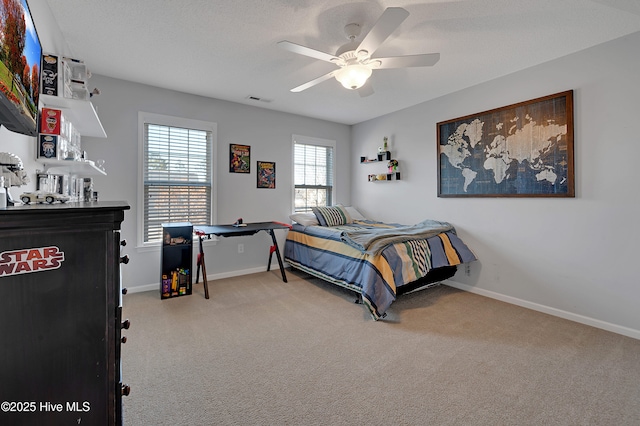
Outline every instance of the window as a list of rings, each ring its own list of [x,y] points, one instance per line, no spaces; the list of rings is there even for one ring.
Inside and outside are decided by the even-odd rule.
[[[140,240],[142,244],[160,242],[162,235],[161,223],[176,222],[190,222],[195,225],[212,223],[213,198],[215,194],[213,186],[213,159],[216,125],[211,123],[145,113],[141,113],[139,120],[140,132],[142,133],[141,154],[141,190],[142,198],[139,205],[142,215],[140,226],[141,233]]]
[[[334,162],[335,141],[299,136],[294,136],[294,212],[309,212],[313,206],[331,206],[333,198]]]

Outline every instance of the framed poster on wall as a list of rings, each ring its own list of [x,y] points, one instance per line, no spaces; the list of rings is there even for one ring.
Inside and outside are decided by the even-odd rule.
[[[276,187],[276,162],[257,161],[257,188],[272,188],[272,189]]]
[[[229,173],[250,173],[250,146],[248,145],[230,144],[230,154]]]
[[[438,197],[575,197],[573,147],[574,141],[573,118],[573,90],[563,92],[487,111],[437,123],[438,177]]]

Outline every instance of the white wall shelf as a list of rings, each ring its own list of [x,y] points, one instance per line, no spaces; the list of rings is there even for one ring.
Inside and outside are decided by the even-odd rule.
[[[394,180],[401,180],[400,173],[401,172],[395,171],[397,172],[389,173],[385,173],[377,175],[370,175],[368,180],[370,181],[368,182],[386,182]],[[383,175],[384,179],[379,179],[378,177]],[[375,179],[374,179],[370,176],[374,176],[377,178]]]
[[[89,160],[85,161],[83,160],[79,161],[67,160],[50,160],[41,158],[39,161],[44,164],[44,172],[50,174],[58,174],[65,175],[67,174],[85,176],[93,176],[106,175],[105,171],[95,165],[94,161]]]
[[[360,157],[360,162],[364,164],[365,163],[373,163],[378,162],[387,161],[391,160],[391,155],[390,151],[386,151],[383,153],[378,153],[376,158],[372,159],[368,159],[367,157]]]
[[[83,136],[106,138],[107,136],[94,107],[90,101],[67,98],[59,96],[53,96],[44,94],[40,94],[40,102],[46,107],[62,110],[65,117],[72,122],[74,126],[79,132]]]

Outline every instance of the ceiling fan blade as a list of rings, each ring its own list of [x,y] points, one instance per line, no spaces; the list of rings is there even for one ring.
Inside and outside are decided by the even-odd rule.
[[[316,85],[329,79],[333,77],[338,70],[335,70],[322,76],[294,88],[289,91],[294,92],[300,92]]]
[[[381,58],[374,58],[373,61],[380,61],[381,64],[375,69],[384,69],[397,68],[414,67],[433,66],[440,60],[440,53],[409,55],[405,56]]]
[[[374,90],[370,80],[367,80],[367,81],[363,86],[358,89],[357,90],[360,97],[366,97],[371,95],[374,94]]]
[[[370,31],[363,40],[356,51],[366,50],[371,56],[378,48],[400,25],[409,15],[408,11],[399,7],[388,7],[383,13]]]
[[[317,50],[304,46],[297,44],[285,40],[277,43],[280,47],[291,52],[299,54],[321,60],[334,63],[333,62],[339,59],[333,55]]]

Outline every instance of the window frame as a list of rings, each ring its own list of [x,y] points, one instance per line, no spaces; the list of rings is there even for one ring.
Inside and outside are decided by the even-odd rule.
[[[211,216],[209,219],[210,223],[216,223],[217,211],[217,178],[216,173],[217,151],[217,123],[186,118],[139,111],[138,116],[138,188],[137,201],[138,205],[137,214],[137,247],[143,248],[147,247],[154,248],[161,248],[161,240],[146,242],[144,240],[144,217],[145,213],[144,202],[145,187],[144,183],[145,137],[145,124],[157,124],[157,125],[192,129],[211,132],[211,153],[212,157],[210,162],[211,190]]]
[[[295,200],[296,187],[295,176],[296,167],[295,160],[295,148],[296,144],[322,146],[332,148],[333,151],[331,169],[331,179],[332,183],[331,188],[331,200],[330,204],[335,204],[337,190],[336,173],[336,164],[337,144],[335,140],[326,139],[308,136],[293,134],[292,137],[291,159],[292,169],[292,175],[291,212],[294,213],[301,213],[296,211]]]

